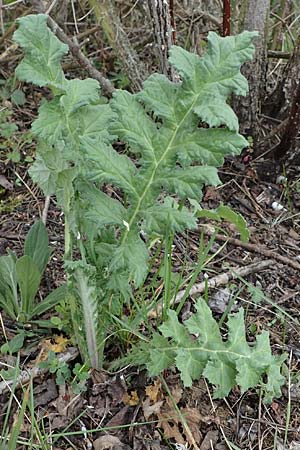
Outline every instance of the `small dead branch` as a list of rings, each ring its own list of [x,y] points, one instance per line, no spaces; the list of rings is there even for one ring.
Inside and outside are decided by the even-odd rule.
[[[99,71],[94,67],[90,61],[82,52],[77,44],[65,34],[65,33],[53,19],[48,15],[48,24],[51,29],[56,36],[63,42],[69,46],[70,51],[74,58],[76,58],[80,65],[87,71],[90,76],[98,81],[102,88],[104,94],[110,96],[114,90],[113,84]]]
[[[50,196],[46,196],[45,198],[45,202],[44,207],[42,214],[42,221],[44,225],[46,225],[48,213],[49,208],[50,204],[50,200],[51,198]]]
[[[228,284],[230,280],[233,280],[240,277],[244,277],[248,275],[265,269],[269,267],[274,261],[269,259],[269,260],[255,262],[245,267],[235,268],[229,268],[228,271],[208,279],[205,281],[196,284],[192,286],[190,290],[188,295],[192,297],[193,296],[200,294],[204,292],[206,288],[213,288]],[[182,289],[171,301],[171,305],[178,304],[186,294],[186,289]],[[156,309],[149,312],[148,317],[152,318],[157,316],[161,312],[163,308],[163,304],[156,305]]]
[[[14,379],[8,380],[3,380],[0,384],[0,395],[10,390],[10,389],[15,383],[15,387],[17,388],[25,385],[32,379],[40,377],[44,375],[48,372],[48,368],[40,368],[37,366],[26,370],[22,370],[19,375],[18,379],[15,381]],[[66,351],[62,353],[57,356],[59,362],[69,362],[75,359],[79,355],[78,349],[74,347],[69,347]]]
[[[285,59],[289,60],[291,56],[291,53],[289,52],[280,51],[268,50],[267,55],[270,58],[281,59]]]
[[[228,270],[228,271],[211,278],[206,281],[201,282],[194,285],[189,292],[189,296],[193,296],[197,294],[203,293],[207,287],[212,288],[218,287],[222,285],[228,285],[229,281],[235,279],[239,277],[244,277],[252,273],[258,272],[265,269],[270,267],[270,265],[275,261],[268,259],[270,260],[260,261],[256,262],[245,267],[237,268],[232,268]],[[186,289],[180,291],[173,300],[173,304],[179,303],[186,293]]]
[[[11,44],[0,56],[0,62],[4,62],[7,58],[8,57],[12,55],[18,47],[18,45],[16,44]]]
[[[257,244],[253,244],[244,242],[238,239],[233,238],[220,234],[215,235],[216,240],[228,243],[236,246],[241,247],[251,252],[260,254],[261,255],[278,261],[284,264],[292,267],[297,270],[300,270],[300,263],[287,257],[281,255],[276,253],[275,252]],[[202,225],[201,227],[207,235],[214,235],[214,230],[210,229],[213,227],[206,225]]]

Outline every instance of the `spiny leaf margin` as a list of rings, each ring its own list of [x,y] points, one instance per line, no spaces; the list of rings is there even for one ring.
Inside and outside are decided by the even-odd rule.
[[[217,323],[208,305],[203,299],[199,299],[196,304],[196,311],[189,319],[182,323],[179,322],[176,312],[172,310],[168,310],[168,318],[159,328],[160,333],[155,332],[149,341],[140,343],[134,346],[130,354],[121,360],[117,365],[125,363],[137,363],[146,366],[150,376],[158,376],[162,371],[175,365],[178,369],[183,383],[185,387],[191,387],[193,381],[203,376],[215,386],[214,398],[226,397],[234,386],[239,386],[242,393],[251,388],[261,386],[265,402],[271,402],[273,398],[281,396],[281,388],[285,380],[281,372],[282,365],[286,357],[286,353],[279,356],[272,355],[269,339],[269,333],[265,331],[258,335],[255,343],[248,344],[246,338],[244,312],[242,308],[236,313],[229,316],[227,324],[228,330],[228,337],[225,342],[222,337]]]

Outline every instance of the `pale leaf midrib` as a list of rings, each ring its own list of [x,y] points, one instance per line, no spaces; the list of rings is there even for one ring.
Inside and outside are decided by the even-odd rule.
[[[174,129],[173,134],[165,150],[160,158],[156,163],[150,178],[144,190],[139,199],[136,207],[133,213],[131,218],[128,223],[129,225],[128,229],[127,229],[124,234],[121,242],[122,246],[126,241],[129,232],[140,210],[141,205],[152,184],[155,177],[157,171],[160,165],[165,159],[171,148],[179,130],[180,130],[182,125],[185,121],[188,116],[192,111],[201,93],[196,96],[191,105],[185,114],[176,128]]]
[[[174,351],[174,352],[182,350],[193,353],[194,352],[198,351],[202,352],[207,353],[217,354],[232,355],[239,358],[242,358],[250,360],[252,356],[250,353],[248,355],[240,353],[238,353],[229,349],[212,349],[206,348],[202,346],[195,346],[191,347],[181,346],[171,346],[173,345],[166,347],[159,347],[160,352],[165,352]]]
[[[124,244],[127,238],[130,229],[135,220],[135,219],[139,212],[142,203],[153,182],[156,173],[162,161],[163,161],[170,150],[176,137],[178,132],[185,121],[187,117],[192,111],[199,98],[203,93],[204,85],[216,83],[218,81],[213,81],[209,78],[203,86],[200,93],[196,94],[196,96],[192,104],[174,131],[174,132],[165,151],[155,165],[151,176],[146,186],[144,191],[140,197],[136,207],[130,220],[128,229],[125,232],[122,239],[121,244]],[[226,58],[221,66],[225,65]],[[227,76],[224,80],[229,78]]]

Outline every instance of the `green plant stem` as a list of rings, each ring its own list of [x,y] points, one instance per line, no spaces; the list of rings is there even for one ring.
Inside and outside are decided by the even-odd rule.
[[[64,232],[65,242],[64,260],[66,261],[71,259],[71,235],[70,228],[67,216],[67,214],[65,214]]]
[[[218,325],[219,323],[219,327],[221,328],[225,320],[230,312],[233,305],[236,300],[242,291],[243,291],[244,287],[242,287],[237,291],[235,295],[232,295],[225,310],[220,319]]]
[[[164,163],[167,158],[167,156],[172,149],[173,144],[175,143],[182,126],[184,126],[185,122],[188,121],[188,118],[192,113],[199,99],[200,94],[195,96],[195,97],[192,103],[174,129],[173,133],[167,145],[165,150],[162,154],[158,160],[155,160],[153,170],[151,175],[145,187],[143,192],[137,202],[136,207],[128,223],[128,226],[124,233],[121,242],[121,246],[125,243],[128,236],[129,232],[136,220],[143,206],[143,202],[151,188],[156,176],[156,174],[160,167]]]
[[[286,413],[286,419],[285,428],[283,450],[286,450],[287,448],[288,433],[291,416],[291,367],[292,357],[292,353],[291,351],[289,359],[288,374],[288,387],[287,385],[288,391],[288,399]]]
[[[195,283],[197,278],[200,273],[204,269],[207,264],[215,255],[207,261],[206,259],[213,244],[215,241],[215,237],[217,233],[217,229],[215,232],[210,238],[210,240],[205,247],[203,242],[204,238],[204,234],[203,229],[201,232],[199,244],[198,258],[197,265],[193,272],[193,274],[186,288],[185,293],[176,309],[176,313],[179,314],[185,302],[189,295],[191,289]]]
[[[163,313],[162,315],[164,321],[167,317],[167,312],[170,307],[171,299],[171,278],[172,256],[172,247],[174,236],[174,234],[167,232],[165,238],[165,242],[164,265],[164,303]]]

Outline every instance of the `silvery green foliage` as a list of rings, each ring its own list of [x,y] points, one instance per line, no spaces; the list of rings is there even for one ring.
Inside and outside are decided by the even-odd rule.
[[[50,100],[44,100],[39,109],[39,114],[31,128],[38,141],[36,160],[30,170],[31,177],[42,189],[45,195],[54,195],[65,214],[66,230],[70,229],[73,239],[84,256],[82,262],[67,261],[66,267],[80,298],[89,361],[95,367],[102,366],[97,354],[102,351],[106,333],[105,327],[100,326],[101,306],[106,302],[115,305],[110,301],[112,293],[129,294],[131,281],[138,287],[144,282],[148,268],[148,248],[140,236],[141,229],[148,234],[157,233],[161,235],[196,228],[196,218],[189,210],[178,203],[190,199],[198,202],[201,198],[203,186],[220,184],[216,168],[223,164],[224,156],[239,154],[248,143],[238,132],[238,120],[227,101],[232,94],[243,95],[247,94],[247,82],[240,72],[240,66],[254,55],[253,39],[257,33],[245,32],[237,36],[222,38],[213,32],[209,34],[206,55],[201,58],[176,46],[172,47],[170,59],[182,81],[173,84],[164,75],[154,74],[148,78],[142,91],[134,95],[118,89],[109,103],[100,97],[99,84],[94,80],[66,79],[61,66],[61,60],[68,52],[67,46],[61,43],[47,27],[47,15],[30,15],[18,20],[19,26],[13,37],[24,50],[24,58],[15,71],[19,79],[49,88],[52,95]],[[213,364],[220,364],[220,359],[208,358],[203,373],[213,384],[220,384],[223,390],[230,385],[213,379],[209,372],[214,373]],[[167,345],[167,335],[156,334],[157,354],[151,354],[151,363],[159,373],[153,357],[161,358],[160,342]],[[191,366],[191,371],[181,374],[186,385],[202,371]],[[117,141],[124,142],[131,157],[116,151],[112,144]],[[256,374],[250,380],[240,382],[237,375],[234,380],[243,387],[254,385]],[[107,194],[106,185],[112,185],[118,194],[113,197]],[[66,232],[66,247],[72,247],[70,235]],[[169,364],[173,363],[174,354],[170,355]],[[170,318],[165,329],[170,325]]]
[[[248,143],[238,132],[238,120],[227,101],[232,94],[245,95],[247,91],[247,81],[240,72],[241,65],[252,57],[254,50],[253,39],[257,33],[245,32],[236,36],[222,38],[213,32],[209,34],[206,55],[201,58],[176,46],[172,47],[170,59],[181,78],[181,82],[172,83],[164,75],[152,74],[145,83],[142,91],[136,95],[120,90],[116,91],[109,104],[101,104],[99,97],[99,86],[95,80],[66,80],[60,64],[61,59],[67,52],[67,47],[59,41],[47,27],[46,15],[32,15],[20,19],[14,38],[24,49],[26,55],[16,71],[19,79],[51,88],[55,98],[40,105],[39,115],[32,128],[40,143],[37,158],[30,171],[32,177],[41,187],[46,195],[54,194],[66,212],[73,213],[75,198],[79,196],[81,223],[84,232],[93,229],[93,236],[101,236],[102,242],[97,242],[97,252],[102,255],[101,263],[107,270],[112,288],[124,287],[131,279],[137,287],[142,284],[147,273],[148,250],[146,245],[140,237],[140,231],[163,234],[169,231],[181,231],[196,227],[196,218],[184,207],[178,208],[178,199],[201,199],[203,185],[218,185],[219,181],[216,168],[222,164],[225,155],[239,154]],[[111,197],[98,188],[108,183],[126,194],[126,204]],[[129,152],[134,156],[134,161],[124,154],[119,154],[111,145],[118,138],[127,144]],[[109,239],[105,240],[103,230],[108,231]],[[199,122],[206,123],[205,127],[199,128]],[[73,224],[75,228],[79,225],[74,217]],[[169,195],[162,198],[162,191]]]
[[[193,381],[203,376],[215,386],[214,398],[226,397],[233,387],[238,385],[243,393],[250,388],[261,386],[264,394],[264,400],[268,402],[281,395],[281,387],[285,380],[281,373],[281,366],[287,355],[273,356],[270,345],[268,332],[264,331],[256,337],[256,342],[248,345],[246,338],[244,312],[241,308],[238,313],[230,315],[227,324],[228,332],[227,341],[223,340],[218,324],[213,317],[210,309],[206,302],[201,299],[196,303],[196,312],[181,325],[175,311],[169,311],[168,318],[159,328],[159,332],[155,332],[151,340],[137,345],[129,355],[121,361],[125,364],[132,363],[146,366],[150,375],[154,377],[174,364],[179,370],[184,386],[190,387]]]

